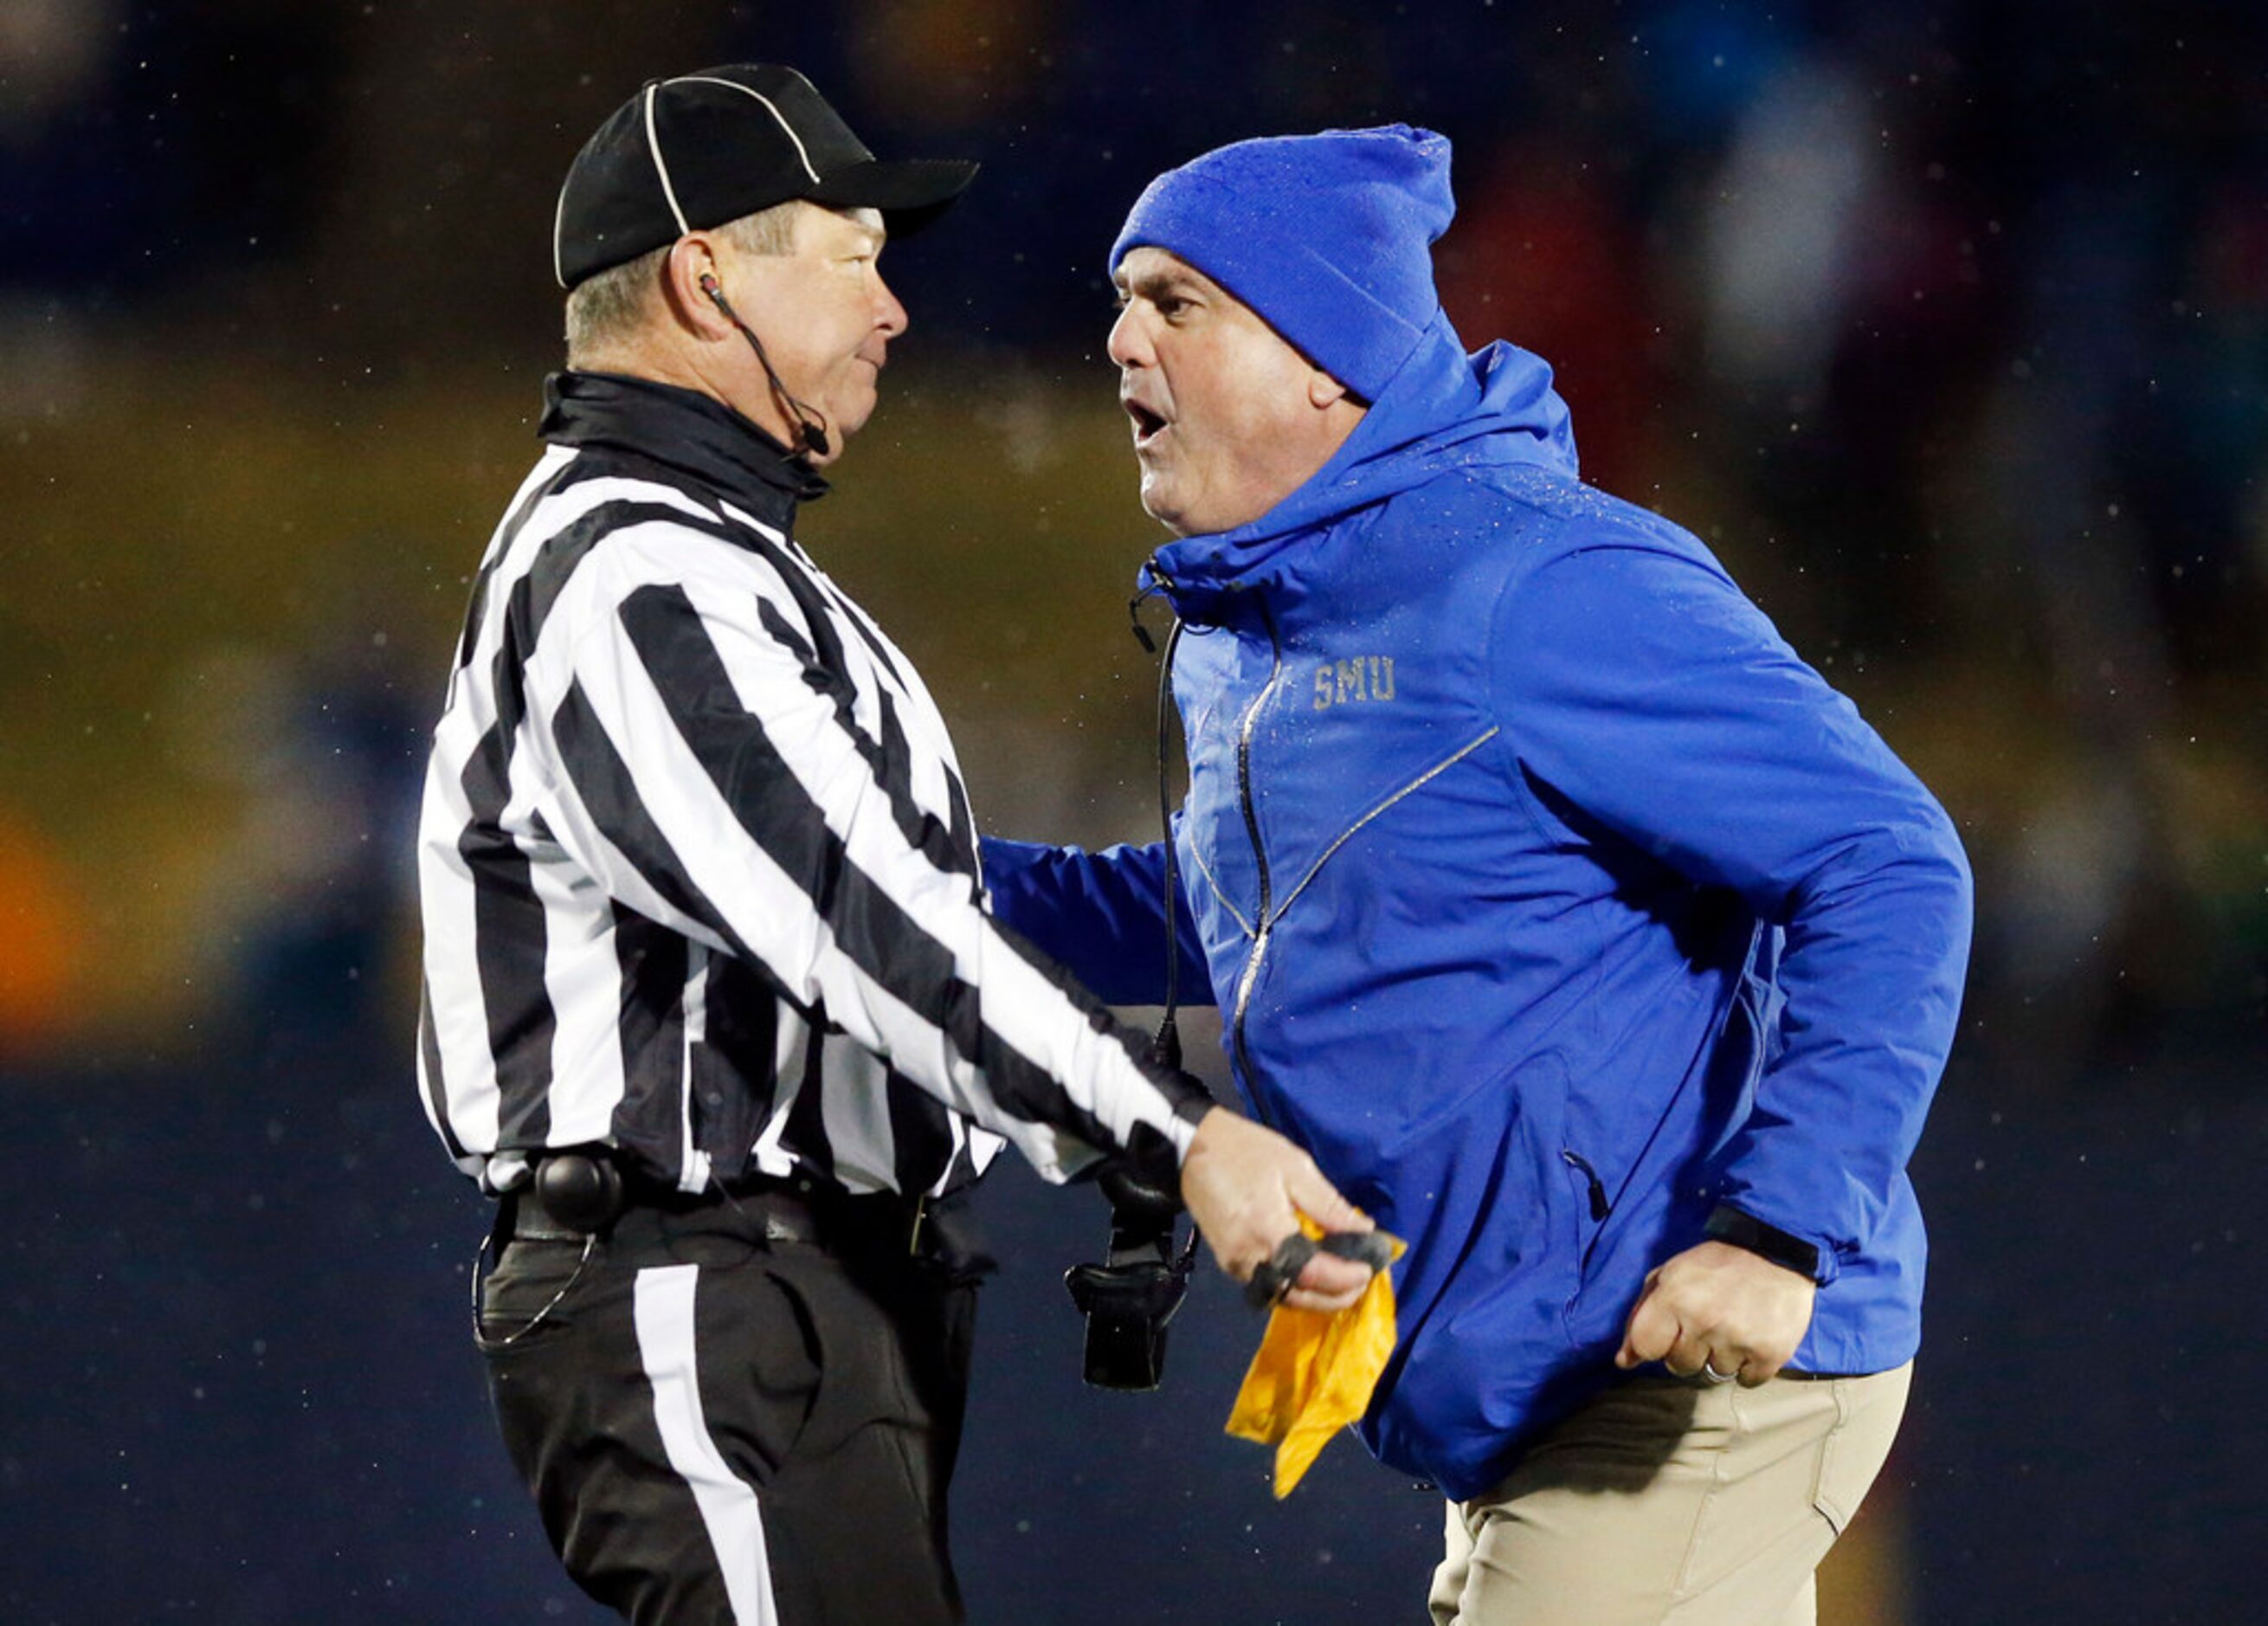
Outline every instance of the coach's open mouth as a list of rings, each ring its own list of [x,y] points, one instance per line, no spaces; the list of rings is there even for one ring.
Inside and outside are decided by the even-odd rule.
[[[1133,422],[1137,444],[1145,443],[1167,426],[1167,420],[1160,414],[1138,402],[1129,399],[1123,403]]]

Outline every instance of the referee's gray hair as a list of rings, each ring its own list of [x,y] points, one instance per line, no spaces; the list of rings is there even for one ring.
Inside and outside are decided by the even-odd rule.
[[[594,354],[632,337],[646,320],[657,295],[662,266],[673,244],[592,276],[569,292],[564,310],[568,366],[580,366]],[[791,200],[734,219],[716,229],[738,249],[754,255],[780,255],[793,252],[799,200]]]

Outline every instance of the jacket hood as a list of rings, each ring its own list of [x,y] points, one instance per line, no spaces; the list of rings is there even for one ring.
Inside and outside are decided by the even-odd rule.
[[[1329,461],[1263,515],[1232,531],[1181,537],[1160,548],[1137,575],[1140,591],[1164,590],[1182,617],[1203,625],[1220,620],[1226,595],[1281,579],[1296,569],[1309,543],[1337,521],[1452,470],[1521,463],[1540,465],[1574,478],[1579,466],[1569,411],[1551,385],[1551,368],[1539,356],[1501,340],[1468,354],[1446,314],[1438,312],[1421,342]]]

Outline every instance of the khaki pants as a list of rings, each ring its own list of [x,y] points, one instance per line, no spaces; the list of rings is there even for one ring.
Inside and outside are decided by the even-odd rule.
[[[1495,1490],[1447,1510],[1447,1551],[1428,1599],[1436,1626],[1809,1626],[1815,1617],[1813,1573],[1882,1467],[1905,1408],[1911,1364],[1889,1372],[1857,1378],[1780,1378],[1753,1389],[1664,1377],[1638,1378],[1602,1393],[1546,1434]]]

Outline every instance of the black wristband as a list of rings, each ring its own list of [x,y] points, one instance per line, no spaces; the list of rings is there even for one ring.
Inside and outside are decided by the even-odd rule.
[[[1131,1132],[1123,1162],[1127,1171],[1143,1185],[1177,1197],[1180,1188],[1180,1153],[1168,1135],[1145,1122],[1138,1122]]]
[[[1719,1204],[1712,1214],[1705,1229],[1708,1238],[1737,1246],[1815,1281],[1818,1280],[1819,1250],[1814,1245],[1763,1222],[1731,1205]]]

